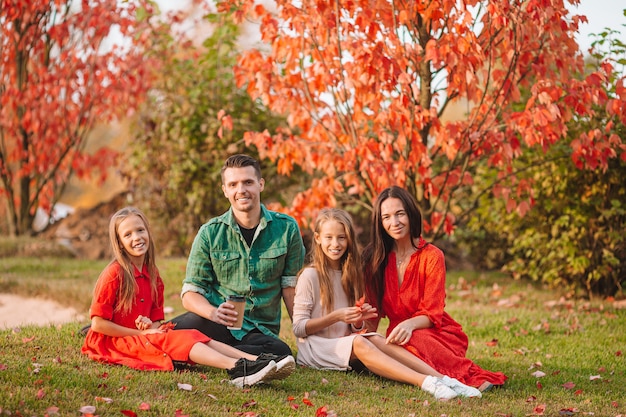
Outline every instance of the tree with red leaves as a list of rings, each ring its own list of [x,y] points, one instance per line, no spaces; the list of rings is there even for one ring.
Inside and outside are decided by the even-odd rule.
[[[583,57],[573,37],[584,17],[570,15],[562,0],[427,0],[276,1],[276,8],[267,8],[250,0],[223,0],[218,6],[222,12],[233,13],[237,18],[258,20],[265,47],[244,52],[235,71],[239,85],[245,86],[252,97],[260,99],[273,111],[288,115],[289,127],[277,132],[248,132],[246,141],[257,146],[261,155],[277,162],[281,173],[288,174],[298,165],[315,178],[309,188],[296,197],[288,211],[304,225],[323,207],[344,203],[370,207],[378,192],[393,183],[407,188],[417,197],[424,215],[426,236],[433,239],[450,232],[473,211],[481,194],[492,192],[507,202],[507,209],[525,212],[533,205],[532,189],[528,181],[518,181],[512,163],[531,147],[546,150],[568,136],[567,123],[572,117],[592,114],[596,105],[605,106],[614,116],[624,118],[626,110],[623,87],[614,98],[606,95],[604,86],[612,69],[607,66],[579,80],[572,77],[583,72]],[[609,131],[581,132],[573,145],[572,158],[582,167],[607,167],[609,159],[626,156],[624,142]],[[499,175],[494,183],[474,183],[475,175],[483,167],[498,167]]]
[[[72,174],[82,178],[98,175],[104,181],[107,168],[112,165],[117,152],[104,148],[94,154],[85,152],[86,140],[95,123],[107,123],[135,109],[148,87],[149,77],[146,68],[150,67],[143,54],[149,42],[149,18],[153,12],[149,1],[137,0],[121,2],[101,0],[85,0],[78,2],[67,0],[32,1],[28,0],[0,0],[0,197],[5,201],[8,233],[12,235],[27,234],[33,232],[33,221],[37,208],[51,211]]]

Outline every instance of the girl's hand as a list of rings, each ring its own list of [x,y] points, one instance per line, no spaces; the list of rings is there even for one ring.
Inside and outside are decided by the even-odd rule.
[[[368,320],[376,318],[378,316],[376,308],[367,303],[365,303],[360,306],[361,312],[361,316],[362,314],[361,320]]]
[[[362,316],[360,307],[347,307],[335,310],[334,313],[338,320],[344,322],[348,324],[353,324],[357,322],[362,320],[361,316]]]
[[[136,318],[135,322],[137,329],[142,330],[142,331],[151,328],[152,324],[152,321],[147,317],[140,315]]]
[[[413,332],[415,328],[407,319],[399,324],[394,328],[386,339],[386,343],[389,344],[405,345],[409,342]]]

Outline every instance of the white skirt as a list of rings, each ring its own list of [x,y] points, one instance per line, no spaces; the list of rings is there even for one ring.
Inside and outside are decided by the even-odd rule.
[[[353,341],[356,336],[376,336],[383,337],[374,331],[369,333],[359,334],[354,333],[350,335],[337,338],[326,338],[313,335],[297,339],[297,345],[298,349],[297,356],[297,364],[321,370],[336,370],[345,371],[351,369],[349,364],[352,353],[352,347]]]

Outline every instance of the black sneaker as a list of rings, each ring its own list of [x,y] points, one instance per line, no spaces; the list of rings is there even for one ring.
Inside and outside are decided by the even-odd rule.
[[[255,361],[248,360],[244,358],[240,358],[232,369],[226,370],[230,378],[230,383],[239,387],[249,386],[264,382],[264,378],[275,373],[276,369],[276,363],[272,360],[265,360],[258,359]]]
[[[270,353],[262,353],[258,356],[258,360],[273,360],[276,364],[276,371],[272,376],[268,376],[268,380],[276,380],[283,379],[287,377],[296,370],[295,358],[291,355],[278,355]]]

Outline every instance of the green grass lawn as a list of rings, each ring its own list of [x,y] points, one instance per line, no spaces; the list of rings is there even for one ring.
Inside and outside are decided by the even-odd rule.
[[[569,415],[614,417],[626,414],[626,311],[615,309],[610,301],[569,300],[557,293],[516,281],[495,273],[454,272],[449,274],[447,311],[464,326],[470,340],[468,356],[484,368],[505,373],[510,377],[504,388],[485,393],[482,399],[464,399],[440,402],[416,388],[364,374],[322,371],[300,368],[286,380],[242,390],[226,383],[226,372],[204,367],[189,368],[173,372],[142,372],[118,366],[109,366],[93,362],[80,354],[83,337],[78,333],[84,322],[42,327],[28,326],[0,331],[0,415],[25,416],[137,415],[146,416],[316,416],[325,414],[343,416],[558,416]],[[50,258],[0,258],[0,292],[50,298],[87,315],[93,285],[106,262]],[[158,262],[166,285],[166,305],[173,308],[172,317],[182,312],[178,295],[185,266],[185,259],[162,259]],[[289,320],[283,319],[281,336],[296,350]]]

